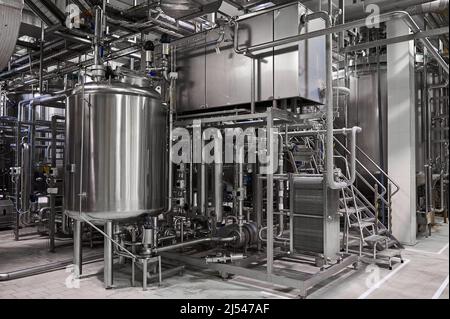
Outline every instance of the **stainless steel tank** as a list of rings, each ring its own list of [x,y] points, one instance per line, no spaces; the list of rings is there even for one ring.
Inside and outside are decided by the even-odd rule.
[[[139,85],[145,85],[146,81],[134,81],[126,83],[118,81],[110,83],[92,83],[76,87],[68,98],[66,111],[65,196],[65,213],[73,218],[80,219],[80,213],[90,220],[107,220],[131,218],[144,214],[156,215],[164,211],[166,206],[166,190],[167,186],[166,169],[168,156],[167,143],[167,108],[163,105],[159,94],[151,88]]]

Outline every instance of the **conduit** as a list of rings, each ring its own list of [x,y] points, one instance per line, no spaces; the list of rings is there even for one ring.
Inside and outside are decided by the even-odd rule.
[[[5,273],[0,273],[0,281],[5,281],[17,279],[36,275],[50,272],[63,269],[68,266],[73,264],[73,258],[70,259],[56,262],[39,266],[22,269],[9,272]],[[98,255],[94,255],[86,258],[86,260],[83,264],[95,263],[103,260],[103,255],[102,254]]]

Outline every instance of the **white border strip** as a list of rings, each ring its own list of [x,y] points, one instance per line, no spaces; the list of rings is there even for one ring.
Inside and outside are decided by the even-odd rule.
[[[273,295],[278,297],[287,299],[294,298],[298,298],[298,296],[286,293],[278,292],[269,288],[256,285],[247,282],[237,281],[238,278],[235,278],[227,282],[243,286],[260,289],[262,290],[261,293],[265,293]]]
[[[438,299],[442,294],[445,289],[449,283],[449,276],[447,276],[443,283],[441,285],[438,289],[434,294],[432,298],[433,299]]]
[[[449,244],[448,242],[437,254],[441,254],[448,248]]]
[[[377,289],[380,288],[383,283],[384,283],[399,271],[409,263],[411,261],[408,259],[404,259],[404,263],[402,264],[392,271],[386,276],[381,279],[378,283],[374,285],[365,292],[358,297],[358,299],[364,299],[368,297],[369,295]]]
[[[429,251],[421,250],[410,248],[405,248],[404,250],[409,252],[413,252],[429,254],[440,255],[448,248],[449,244],[448,242],[447,244],[445,244],[443,248],[442,248],[437,252],[433,252]]]
[[[284,299],[291,299],[291,298],[284,296],[280,295],[265,291],[261,291],[261,294],[273,297]]]

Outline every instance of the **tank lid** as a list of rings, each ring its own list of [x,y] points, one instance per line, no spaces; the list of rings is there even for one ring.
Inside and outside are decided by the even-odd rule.
[[[88,83],[84,85],[84,92],[88,94],[95,93],[106,93],[115,94],[134,95],[138,95],[147,96],[156,99],[160,99],[161,97],[159,93],[154,89],[150,87],[141,87],[128,83],[124,83],[118,80],[114,80],[109,82],[96,82]],[[71,95],[82,94],[83,90],[83,85],[77,85],[73,90]]]

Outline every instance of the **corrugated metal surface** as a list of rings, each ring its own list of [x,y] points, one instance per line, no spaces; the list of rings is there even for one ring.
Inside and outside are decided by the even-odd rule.
[[[3,70],[6,66],[14,50],[17,39],[21,21],[22,13],[23,8],[24,4],[23,0],[0,0],[0,70]]]
[[[339,233],[340,231],[338,209],[339,194],[337,190],[333,190],[328,188],[322,176],[306,176],[294,175],[291,191],[292,201],[292,211],[295,215],[293,221],[293,235],[294,251],[299,252],[309,252],[316,253],[332,260],[337,257],[340,249]]]

